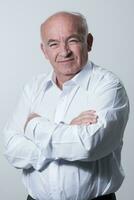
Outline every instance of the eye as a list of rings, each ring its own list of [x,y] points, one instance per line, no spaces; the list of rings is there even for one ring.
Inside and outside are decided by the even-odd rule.
[[[59,44],[59,41],[51,39],[47,42],[48,47],[51,48],[57,48]]]
[[[49,43],[48,45],[49,47],[53,47],[53,48],[59,45],[57,44],[59,43],[53,42],[55,43]]]
[[[77,38],[72,38],[71,40],[70,38],[68,42],[71,43],[77,43],[81,41]]]
[[[68,43],[71,45],[76,45],[81,42],[80,38],[76,37],[71,37],[73,38],[69,38]]]

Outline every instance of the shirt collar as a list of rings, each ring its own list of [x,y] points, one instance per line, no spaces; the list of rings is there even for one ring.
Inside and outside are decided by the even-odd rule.
[[[46,79],[46,87],[45,88],[47,89],[53,85],[55,85],[55,78],[56,80],[54,72],[52,69],[47,76]]]
[[[69,80],[75,83],[77,85],[78,85],[86,90],[87,90],[88,86],[88,85],[90,78],[92,68],[92,63],[90,61],[88,62],[87,63],[79,73],[72,78],[74,79]]]
[[[90,77],[90,76],[92,69],[92,63],[89,61],[78,74],[77,74],[70,80],[64,83],[64,87],[65,86],[77,85],[85,89],[86,90],[87,90]],[[48,74],[46,81],[46,87],[47,89],[53,85],[56,85],[55,80],[56,80],[56,76],[53,70]]]
[[[89,82],[92,69],[92,64],[90,61],[88,62],[87,63],[79,73],[75,75],[72,79],[64,83],[66,84],[63,84],[67,86],[74,85],[79,85],[77,86],[81,87],[86,90],[88,89],[88,86]]]

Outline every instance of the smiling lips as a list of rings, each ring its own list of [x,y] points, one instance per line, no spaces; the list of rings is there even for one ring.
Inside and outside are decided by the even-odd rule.
[[[74,58],[70,59],[59,60],[58,63],[63,63],[70,62],[74,60]]]

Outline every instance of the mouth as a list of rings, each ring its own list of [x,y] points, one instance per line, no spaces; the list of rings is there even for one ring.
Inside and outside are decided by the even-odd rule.
[[[66,63],[71,62],[75,59],[73,58],[71,59],[69,59],[59,60],[58,63]]]

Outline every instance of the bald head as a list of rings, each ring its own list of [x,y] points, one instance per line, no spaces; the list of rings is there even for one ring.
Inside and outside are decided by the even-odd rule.
[[[41,48],[45,56],[49,61],[53,67],[53,68],[55,72],[58,85],[61,87],[64,82],[73,78],[76,74],[80,72],[86,64],[88,59],[88,52],[91,50],[93,38],[91,34],[89,33],[88,32],[87,24],[85,18],[80,14],[76,13],[62,12],[58,12],[49,17],[46,21],[42,23],[41,28],[41,35],[42,39]]]
[[[69,12],[61,11],[63,12],[58,12],[52,15],[44,21],[41,25],[41,38],[44,38],[44,35],[46,31],[49,26],[54,26],[55,22],[59,21],[59,25],[61,20],[65,22],[65,24],[68,20],[70,24],[73,23],[73,25],[77,27],[79,33],[84,35],[87,36],[88,32],[88,28],[87,23],[85,18],[82,14],[73,12]]]

